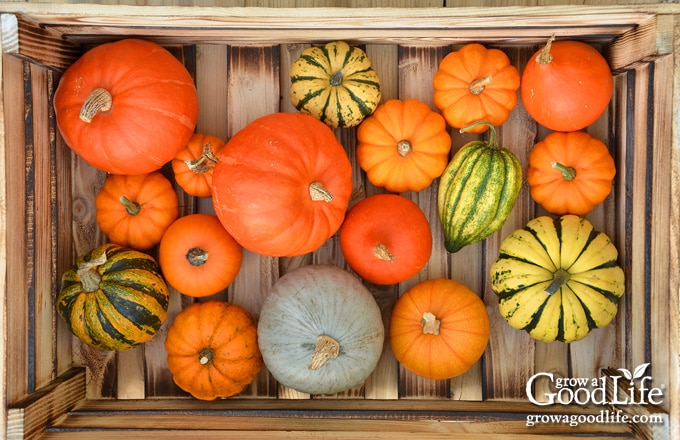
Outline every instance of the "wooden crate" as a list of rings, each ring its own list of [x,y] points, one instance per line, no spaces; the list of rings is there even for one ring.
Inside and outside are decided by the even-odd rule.
[[[3,48],[0,177],[2,301],[3,354],[0,374],[6,404],[0,423],[8,439],[176,438],[301,439],[491,438],[526,439],[547,435],[553,438],[680,438],[678,335],[678,142],[674,132],[672,22],[679,9],[588,8],[580,7],[373,9],[311,8],[307,9],[135,7],[1,3]],[[51,100],[61,72],[91,45],[134,35],[156,41],[168,47],[195,76],[201,107],[197,130],[227,139],[255,117],[277,111],[294,111],[288,100],[288,68],[304,47],[340,38],[364,46],[381,78],[384,98],[416,98],[432,104],[431,79],[442,57],[463,43],[478,42],[503,49],[520,70],[531,54],[552,34],[584,40],[601,49],[614,69],[615,93],[607,112],[587,130],[608,143],[618,167],[614,193],[587,218],[614,239],[628,280],[616,322],[571,345],[539,343],[506,325],[499,314],[486,274],[503,237],[543,211],[530,200],[526,184],[507,224],[494,236],[453,255],[446,253],[436,214],[436,185],[419,193],[405,193],[430,217],[434,242],[433,256],[421,274],[396,286],[369,286],[382,310],[385,322],[398,295],[420,280],[443,276],[462,281],[482,296],[492,320],[491,340],[482,360],[464,375],[445,381],[422,380],[400,367],[386,345],[378,367],[362,386],[334,396],[308,396],[278,385],[265,370],[240,397],[201,403],[176,388],[166,367],[163,343],[167,323],[151,343],[124,353],[90,350],[73,338],[53,310],[61,274],[78,255],[105,241],[94,220],[93,199],[105,176],[73,155],[56,132]],[[621,405],[616,408],[582,405],[538,406],[528,402],[525,389],[528,378],[540,371],[566,378],[592,378],[645,364],[664,397],[661,405]],[[282,274],[303,264],[328,263],[346,267],[334,237],[317,251],[303,257],[275,259],[246,252],[242,270],[233,285],[215,297],[243,305],[256,316],[269,287]],[[529,118],[520,104],[500,130],[501,143],[514,151],[525,165],[529,149],[548,132]],[[541,423],[527,427],[528,415],[587,416],[605,410],[646,417],[646,423]],[[382,190],[372,186],[354,163],[354,202]],[[190,198],[178,189],[182,213],[211,212],[210,200]],[[356,142],[355,129],[337,129],[336,133],[352,159]],[[192,300],[172,291],[168,322]],[[475,137],[453,132],[453,151]],[[547,392],[548,383],[536,385]]]

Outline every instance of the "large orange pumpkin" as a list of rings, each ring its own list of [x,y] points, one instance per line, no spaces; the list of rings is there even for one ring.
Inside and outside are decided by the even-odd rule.
[[[96,220],[102,232],[107,235],[110,241],[119,245],[141,250],[146,250],[159,243],[166,230],[175,220],[178,216],[178,198],[170,181],[159,172],[153,172],[148,174],[136,175],[109,175],[95,198]]]
[[[167,355],[167,364],[175,383],[194,397],[201,400],[209,400],[232,397],[242,392],[258,375],[263,363],[258,344],[256,324],[249,312],[240,306],[222,301],[211,300],[192,304],[182,310],[175,318],[167,333],[165,344]]]
[[[414,202],[402,196],[394,194],[376,194],[359,201],[349,210],[339,232],[339,241],[343,255],[348,265],[361,277],[368,282],[385,285],[398,283],[406,280],[417,274],[429,260],[432,249],[432,236],[429,223],[426,216]]]
[[[612,192],[612,183],[616,173],[614,160],[605,144],[601,141],[581,131],[567,133],[553,132],[537,143],[531,151],[528,158],[527,179],[533,199],[549,212],[557,215],[572,214],[583,216],[604,200]]]
[[[613,91],[613,77],[606,59],[593,47],[584,42],[569,40],[554,41],[552,37],[544,47],[536,52],[527,63],[522,75],[520,92],[523,105],[528,114],[540,124],[554,131],[568,132],[581,130],[594,122],[603,114],[611,99]]]
[[[462,374],[473,366],[481,357],[488,343],[490,330],[490,321],[485,305],[479,297],[465,285],[450,279],[438,278],[428,280],[415,285],[404,293],[397,301],[393,309],[389,326],[389,338],[392,350],[397,360],[407,369],[420,376],[431,379],[446,379]]]
[[[433,78],[434,94],[434,104],[441,111],[448,124],[455,128],[460,129],[478,121],[486,121],[495,126],[499,126],[505,122],[518,102],[517,90],[520,86],[520,76],[518,70],[513,66],[505,53],[498,49],[488,49],[478,43],[470,43],[460,49],[445,56]],[[479,125],[467,131],[471,133],[481,133],[488,129],[488,125]]]
[[[158,258],[160,267],[167,282],[174,288],[187,296],[198,297],[205,297],[216,293],[228,287],[236,277],[240,269],[242,261],[242,248],[229,234],[215,216],[207,214],[197,213],[184,216],[178,219],[167,228],[160,242]]]
[[[448,163],[448,154],[451,148],[451,137],[448,132],[445,120],[440,114],[433,111],[423,102],[413,99],[403,100],[391,99],[380,105],[373,114],[364,120],[357,129],[358,144],[356,148],[357,163],[365,171],[370,182],[391,192],[419,191],[428,187],[434,179],[441,175]]]
[[[223,140],[215,136],[199,133],[195,133],[186,145],[171,162],[171,164],[176,182],[187,194],[198,197],[212,197],[212,174],[219,155],[225,144]]]
[[[153,42],[135,39],[127,39],[114,42],[101,44],[88,51],[63,73],[54,97],[54,106],[58,128],[67,145],[90,165],[112,174],[141,174],[154,171],[173,158],[184,147],[194,131],[198,114],[198,99],[192,77],[180,61],[164,48]]]
[[[344,217],[352,190],[352,170],[347,154],[329,127],[314,117],[304,114],[273,113],[254,120],[232,137],[225,147],[213,172],[213,203],[217,216],[230,234],[245,248],[259,254],[278,257],[300,255],[316,250],[339,229]]]

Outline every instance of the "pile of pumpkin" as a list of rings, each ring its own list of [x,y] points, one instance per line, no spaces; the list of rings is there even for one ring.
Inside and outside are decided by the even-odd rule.
[[[601,116],[612,96],[612,78],[606,61],[592,46],[574,41],[551,41],[527,63],[522,78],[502,51],[471,43],[445,56],[434,78],[434,102],[441,114],[416,99],[381,101],[379,78],[364,51],[340,41],[306,49],[291,67],[291,100],[300,113],[274,113],[254,120],[227,141],[194,132],[199,104],[191,76],[176,58],[153,42],[129,39],[94,47],[63,73],[53,101],[59,129],[68,146],[88,163],[109,174],[95,201],[97,223],[110,242],[79,257],[72,270],[65,272],[55,307],[72,332],[86,344],[102,350],[126,350],[152,339],[168,316],[169,285],[183,294],[202,299],[228,288],[240,270],[243,249],[276,258],[313,252],[336,234],[350,272],[330,265],[306,265],[281,276],[268,294],[257,321],[239,305],[208,299],[192,303],[174,318],[165,341],[168,365],[176,383],[199,400],[237,395],[255,379],[264,364],[281,384],[309,394],[333,394],[361,384],[373,371],[382,353],[385,336],[380,310],[365,283],[396,284],[415,276],[428,262],[432,249],[432,227],[418,205],[398,193],[424,190],[438,178],[438,208],[447,251],[454,253],[497,232],[511,213],[523,180],[522,167],[514,152],[499,145],[496,131],[518,103],[518,89],[526,110],[537,122],[554,131],[531,150],[526,178],[534,200],[555,216],[540,216],[504,239],[489,274],[504,319],[541,341],[573,342],[613,320],[623,288],[623,276],[612,241],[582,217],[609,195],[616,168],[605,144],[581,130]],[[389,321],[389,344],[398,362],[423,378],[444,379],[465,373],[482,355],[489,340],[489,316],[478,294],[453,279],[429,279],[410,288],[396,302]],[[331,128],[357,127],[356,160],[371,183],[386,190],[351,205],[353,166]],[[170,180],[158,170],[170,162],[175,182],[190,196],[211,197],[215,213],[178,216],[178,197]],[[488,132],[488,140],[469,141],[450,158],[451,140],[447,126],[474,133]]]

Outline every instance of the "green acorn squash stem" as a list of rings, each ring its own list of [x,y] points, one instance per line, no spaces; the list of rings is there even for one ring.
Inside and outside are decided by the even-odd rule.
[[[333,338],[327,335],[321,335],[317,337],[315,349],[308,364],[307,368],[311,370],[316,370],[323,366],[328,360],[335,358],[339,355],[339,343]]]
[[[561,172],[562,176],[565,181],[573,181],[576,176],[576,170],[572,167],[568,167],[561,164],[557,162],[552,162],[551,164],[552,168],[553,168]]]
[[[331,86],[338,86],[342,84],[343,80],[344,73],[344,69],[342,69],[336,72],[331,76],[329,81]]]
[[[206,365],[212,361],[213,357],[213,352],[211,349],[207,348],[203,348],[198,354],[198,359],[200,364],[202,365]]]
[[[98,113],[110,111],[112,107],[112,96],[108,91],[102,88],[96,88],[88,96],[82,106],[79,115],[79,117],[83,122],[90,123]]]
[[[99,266],[106,263],[107,259],[106,251],[101,254],[101,255],[94,259],[80,264],[77,269],[77,273],[81,283],[83,291],[87,293],[98,291],[101,280],[101,276],[96,269]]]
[[[126,196],[122,195],[119,200],[124,206],[125,207],[128,214],[133,216],[138,214],[141,210],[141,206],[140,204],[129,199]]]
[[[497,149],[499,146],[497,133],[495,127],[490,123],[486,121],[478,121],[460,129],[459,132],[464,133],[469,130],[480,125],[487,125],[489,128],[489,136],[488,145]]]
[[[421,321],[422,328],[423,334],[439,335],[440,331],[441,321],[437,319],[435,315],[430,312],[424,312]]]
[[[553,275],[553,280],[549,286],[544,291],[549,295],[556,293],[560,289],[562,285],[563,285],[570,280],[570,273],[560,267]]]

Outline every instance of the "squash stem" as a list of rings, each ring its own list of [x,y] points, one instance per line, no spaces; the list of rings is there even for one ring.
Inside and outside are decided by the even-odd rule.
[[[105,89],[101,88],[97,88],[90,93],[83,104],[80,111],[79,117],[83,122],[90,123],[92,120],[98,113],[110,111],[112,107],[112,95]]]
[[[569,281],[571,275],[564,269],[560,267],[553,275],[553,280],[549,286],[544,290],[548,295],[552,295],[558,291],[565,283]]]
[[[424,312],[421,320],[422,330],[423,334],[427,334],[438,335],[440,334],[441,321],[437,319],[435,315],[430,312]]]
[[[391,262],[394,260],[394,256],[386,245],[382,243],[380,243],[373,247],[373,255],[377,258],[381,260]]]
[[[575,179],[576,175],[576,170],[572,167],[568,167],[557,162],[552,162],[551,164],[552,168],[553,168],[561,172],[562,176],[565,181],[571,181]]]
[[[122,195],[119,200],[124,206],[128,214],[132,216],[138,215],[141,210],[141,205],[138,203],[127,198],[126,196]]]
[[[203,265],[207,262],[209,253],[203,249],[199,247],[194,247],[188,250],[185,257],[188,262],[192,266],[198,267]]]
[[[552,43],[555,39],[555,35],[552,35],[548,40],[546,44],[543,48],[538,56],[537,56],[535,61],[541,64],[549,64],[552,60],[553,56],[550,52]]]
[[[207,348],[203,348],[198,354],[198,359],[200,364],[202,365],[206,365],[212,361],[213,357],[213,352],[211,349]]]
[[[329,81],[331,86],[338,86],[342,84],[344,75],[344,69],[340,69],[342,70],[337,71],[331,76]]]
[[[315,349],[308,364],[307,368],[311,370],[316,370],[323,366],[328,360],[335,358],[339,355],[339,343],[331,337],[327,335],[321,335],[317,337]]]
[[[197,174],[205,173],[210,169],[216,164],[218,160],[215,154],[212,150],[210,143],[206,143],[203,147],[203,152],[200,157],[194,160],[186,159],[185,163],[190,170]]]
[[[478,95],[483,92],[486,85],[490,84],[492,80],[492,76],[491,75],[479,78],[470,83],[469,90],[474,95]]]
[[[101,254],[101,255],[94,259],[80,264],[77,269],[77,273],[81,283],[83,291],[87,293],[95,292],[99,289],[99,285],[101,281],[101,276],[97,270],[97,267],[106,263],[107,259],[106,251]]]
[[[470,129],[474,128],[480,125],[487,125],[489,128],[489,138],[488,143],[490,147],[498,148],[499,146],[497,133],[495,127],[490,122],[484,121],[478,121],[467,126],[460,129],[460,133],[464,133]]]
[[[316,181],[309,184],[309,192],[310,196],[313,201],[323,201],[330,202],[333,198],[333,196],[320,182]]]
[[[409,155],[412,150],[412,145],[410,141],[406,139],[402,139],[404,140],[400,140],[397,144],[397,150],[398,154],[402,157],[405,157]]]

